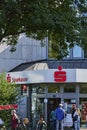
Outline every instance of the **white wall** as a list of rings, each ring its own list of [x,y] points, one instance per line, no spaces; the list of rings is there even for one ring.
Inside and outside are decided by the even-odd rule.
[[[42,46],[44,47],[42,47],[40,43],[42,42],[40,41],[38,41],[27,37],[23,34],[19,37],[18,44],[16,46],[16,51],[14,52],[10,52],[10,46],[5,45],[7,44],[0,45],[0,72],[6,71],[4,72],[6,72],[12,69],[22,63],[27,62],[33,61],[46,59],[46,45]],[[46,38],[44,41],[45,43],[46,44]]]

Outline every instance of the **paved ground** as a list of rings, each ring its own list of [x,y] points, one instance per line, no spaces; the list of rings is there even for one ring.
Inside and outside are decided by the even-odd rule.
[[[87,130],[87,128],[80,128],[80,130]]]
[[[66,128],[63,130],[74,130],[71,128]],[[87,128],[80,128],[80,130],[87,130]]]
[[[79,130],[87,130],[87,128],[82,128]],[[67,128],[66,130],[73,130],[68,128]]]

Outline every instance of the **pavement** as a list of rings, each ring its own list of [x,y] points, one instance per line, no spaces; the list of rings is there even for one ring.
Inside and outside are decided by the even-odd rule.
[[[66,128],[63,130],[74,130],[71,128]],[[87,130],[87,128],[80,128],[80,130]]]
[[[80,130],[87,130],[87,128],[80,128]]]

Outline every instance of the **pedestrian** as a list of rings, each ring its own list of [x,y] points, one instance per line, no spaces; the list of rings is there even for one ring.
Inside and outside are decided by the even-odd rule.
[[[55,110],[56,118],[56,130],[63,130],[64,129],[63,126],[63,122],[65,115],[65,110],[63,108],[63,104],[59,104],[59,107]]]
[[[86,129],[87,127],[87,114],[86,116]]]
[[[47,125],[46,121],[45,121],[43,116],[40,116],[40,119],[37,124],[36,129],[37,130],[47,130]]]
[[[12,113],[11,122],[11,129],[13,130],[17,130],[18,128],[19,120],[18,116],[16,112],[16,110],[12,110],[11,115]]]
[[[73,116],[76,109],[76,104],[73,104],[72,107],[72,114],[71,112],[72,116],[73,125],[72,126],[73,130],[75,130],[74,125],[74,120]]]
[[[80,123],[81,113],[79,108],[76,108],[76,109],[73,115],[74,127],[75,130],[80,130]]]
[[[50,115],[51,128],[52,130],[56,130],[56,119],[55,110],[53,108]]]

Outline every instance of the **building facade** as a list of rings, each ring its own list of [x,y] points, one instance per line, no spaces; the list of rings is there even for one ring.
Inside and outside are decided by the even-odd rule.
[[[71,113],[71,109],[73,104],[77,104],[75,105],[80,108],[82,112],[82,122],[85,122],[85,120],[87,113],[86,109],[87,107],[87,73],[87,55],[86,51],[81,48],[82,47],[74,46],[76,47],[70,49],[70,51],[69,55],[62,60],[57,60],[48,58],[48,54],[47,39],[45,39],[45,46],[42,47],[40,44],[40,41],[36,41],[32,39],[29,39],[25,36],[22,37],[21,36],[16,47],[16,51],[12,53],[8,50],[11,50],[6,45],[1,46],[0,61],[0,72],[4,72],[3,71],[7,72],[7,78],[10,82],[14,82],[19,86],[25,85],[27,88],[27,93],[22,99],[22,103],[19,107],[19,111],[22,117],[28,116],[28,117],[31,123],[32,121],[31,128],[33,130],[35,130],[36,126],[36,124],[40,116],[40,115],[44,115],[45,119],[48,123],[49,125],[50,118],[50,114],[52,109],[56,109],[56,108],[60,102],[64,104],[64,108],[69,112],[67,113]]]
[[[40,40],[36,40],[31,38],[28,38],[25,34],[21,34],[19,37],[17,45],[15,46],[16,48],[17,49],[13,52],[10,51],[12,46],[9,46],[5,44],[1,44],[0,47],[0,70],[1,74],[3,72],[7,72],[19,65],[23,63],[30,62],[32,62],[38,60],[46,59],[47,57],[46,53],[47,54],[46,50],[47,52],[47,39],[44,39],[44,45],[41,45],[41,41]]]
[[[69,114],[71,113],[72,105],[74,104],[81,109],[82,113],[82,123],[85,121],[87,112],[87,109],[85,109],[87,106],[87,61],[85,60],[80,59],[78,60],[72,60],[66,59],[68,60],[57,61],[59,60],[47,60],[36,62],[31,63],[33,64],[27,63],[23,64],[13,69],[11,72],[7,73],[7,78],[9,74],[10,76],[10,82],[14,82],[19,85],[26,85],[28,90],[27,89],[27,94],[26,98],[28,99],[27,102],[27,115],[31,121],[32,123],[32,130],[33,130],[36,128],[36,124],[40,116],[40,115],[44,115],[45,119],[48,123],[49,124],[50,120],[50,114],[52,109],[56,109],[57,108],[59,103],[63,103],[64,105],[64,107]],[[50,127],[49,125],[47,126]]]

